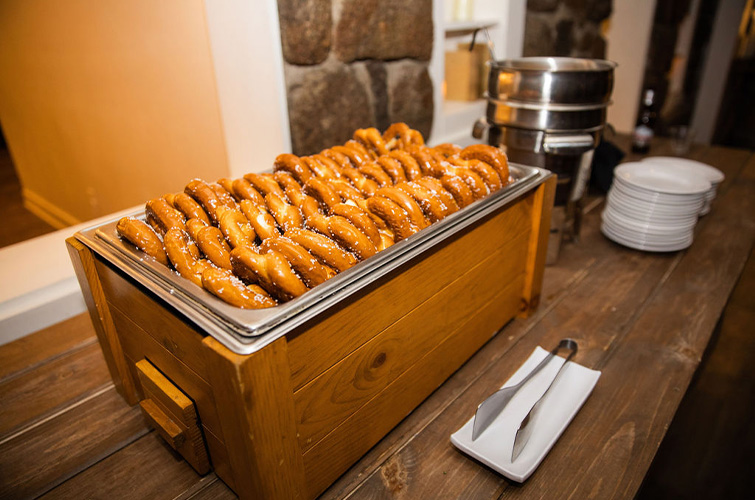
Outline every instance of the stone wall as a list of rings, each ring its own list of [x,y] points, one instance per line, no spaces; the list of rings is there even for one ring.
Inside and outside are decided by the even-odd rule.
[[[601,33],[601,22],[609,17],[612,11],[612,0],[528,0],[525,29],[523,56],[566,56],[570,57],[605,58],[606,43]]]
[[[357,128],[374,126],[383,131],[390,123],[402,121],[419,130],[427,137],[431,129],[433,117],[433,85],[428,71],[433,42],[432,0],[278,0],[278,4],[293,151],[297,155],[311,154],[349,139]]]

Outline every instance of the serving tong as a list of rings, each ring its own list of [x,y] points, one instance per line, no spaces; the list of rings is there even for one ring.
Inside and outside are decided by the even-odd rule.
[[[472,441],[476,440],[490,425],[498,416],[523,386],[547,365],[562,350],[569,352],[567,357],[541,397],[535,403],[521,422],[518,429],[512,453],[512,462],[518,457],[529,439],[533,428],[532,421],[540,408],[540,404],[545,398],[563,371],[567,363],[577,351],[578,347],[576,341],[567,338],[560,341],[558,345],[533,369],[517,384],[500,389],[491,395],[479,404],[474,417],[472,435]]]

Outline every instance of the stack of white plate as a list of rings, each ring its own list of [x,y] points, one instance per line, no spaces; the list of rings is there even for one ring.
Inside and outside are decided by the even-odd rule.
[[[698,173],[672,165],[648,161],[626,163],[617,167],[614,172],[614,181],[608,194],[606,207],[602,215],[601,232],[610,239],[623,245],[640,250],[661,252],[681,250],[690,246],[693,240],[693,231],[708,194],[711,189],[711,183]]]
[[[711,187],[706,196],[700,215],[705,215],[710,211],[711,203],[715,197],[718,186],[725,178],[724,174],[719,170],[709,165],[696,161],[688,159],[675,157],[647,157],[642,160],[665,165],[672,165],[676,168],[685,169],[689,172],[704,178],[710,182]]]

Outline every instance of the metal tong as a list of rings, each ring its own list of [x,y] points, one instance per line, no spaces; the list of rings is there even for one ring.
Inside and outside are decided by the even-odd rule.
[[[563,368],[569,360],[577,351],[577,343],[571,339],[563,339],[544,359],[517,384],[500,389],[487,398],[478,406],[473,422],[472,441],[476,440],[489,426],[497,417],[521,388],[543,368],[564,348],[570,351],[563,365],[543,395],[533,407],[523,421],[517,436],[527,425],[531,419],[531,414],[551,387]],[[526,439],[519,449],[520,453],[526,443]],[[529,434],[525,437],[529,439]]]

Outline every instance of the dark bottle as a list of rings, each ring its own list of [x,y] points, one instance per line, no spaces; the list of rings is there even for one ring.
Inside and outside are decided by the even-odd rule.
[[[654,109],[654,90],[648,88],[644,94],[642,106],[633,135],[632,150],[634,153],[645,154],[649,152],[651,141],[654,135],[654,130],[656,119],[656,113]]]

